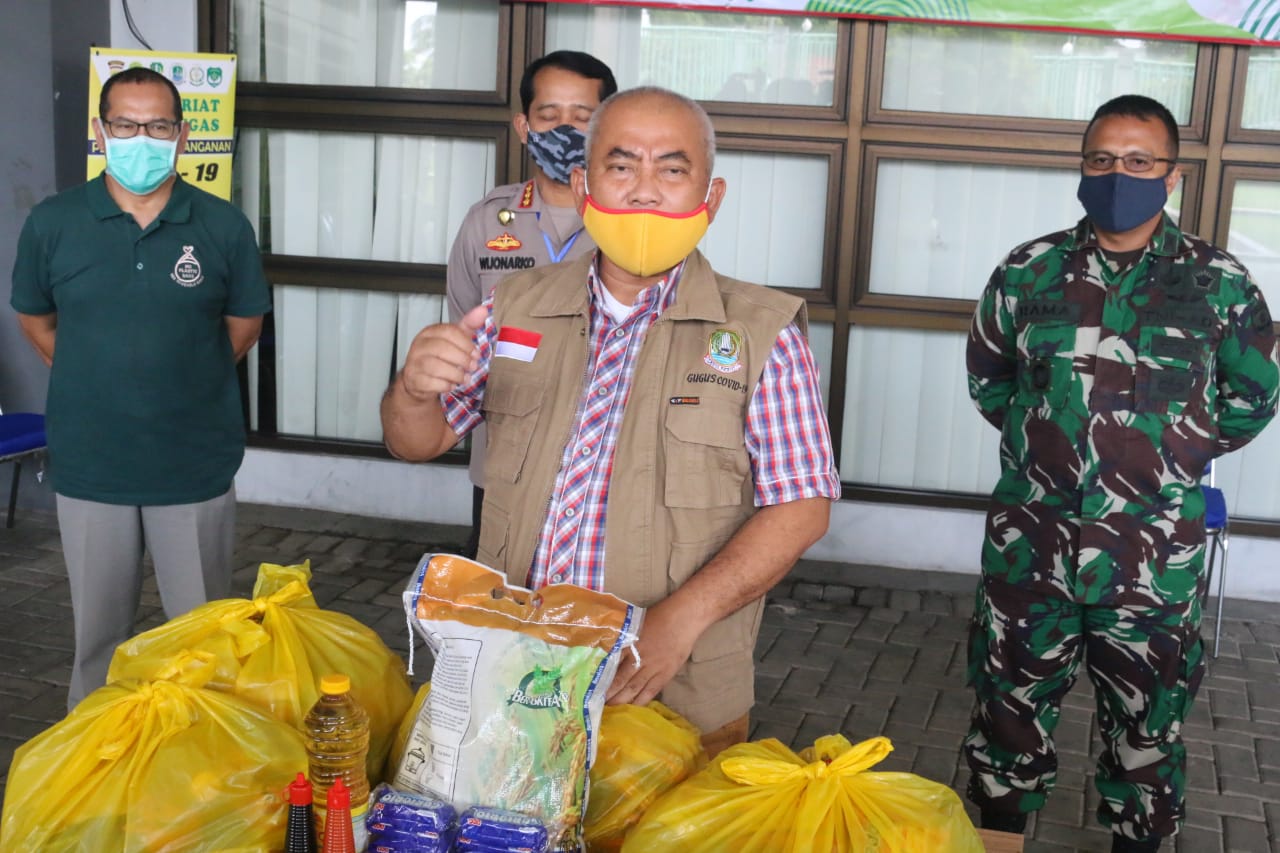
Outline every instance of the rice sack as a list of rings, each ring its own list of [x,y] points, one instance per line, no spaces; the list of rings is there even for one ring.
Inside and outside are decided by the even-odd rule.
[[[479,805],[511,810],[537,818],[548,827],[552,849],[579,849],[590,765],[607,690],[623,652],[636,642],[643,611],[612,595],[566,584],[547,586],[536,592],[507,585],[502,574],[465,558],[444,553],[424,556],[404,595],[406,614],[435,655],[430,690],[417,716],[392,779],[394,787],[435,795],[461,810]]]

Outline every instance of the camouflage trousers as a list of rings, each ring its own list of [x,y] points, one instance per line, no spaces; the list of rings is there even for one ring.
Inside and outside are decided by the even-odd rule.
[[[1129,608],[1080,605],[988,580],[979,586],[969,649],[969,680],[978,701],[963,749],[972,773],[967,795],[979,808],[998,813],[1025,813],[1041,809],[1056,780],[1058,763],[1053,737],[1063,699],[1075,682],[1082,659],[1095,690],[1102,749],[1094,782],[1101,796],[1097,819],[1112,831],[1134,839],[1175,834],[1184,815],[1186,753],[1180,734],[1203,674],[1199,599],[1162,608]]]

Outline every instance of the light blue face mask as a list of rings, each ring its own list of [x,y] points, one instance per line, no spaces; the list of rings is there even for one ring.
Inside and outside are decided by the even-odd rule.
[[[177,140],[164,140],[154,139],[141,132],[137,136],[122,139],[106,136],[107,173],[128,192],[137,195],[146,195],[154,191],[174,172],[177,150]]]

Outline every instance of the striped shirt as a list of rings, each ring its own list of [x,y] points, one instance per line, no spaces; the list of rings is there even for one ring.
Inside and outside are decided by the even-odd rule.
[[[591,293],[590,354],[574,429],[565,447],[527,584],[534,589],[550,583],[571,583],[599,590],[603,588],[608,487],[613,467],[615,446],[632,383],[632,373],[649,327],[674,302],[682,265],[639,295],[629,315],[617,323],[604,308],[604,284],[597,278],[594,263],[587,279]],[[777,336],[749,405],[745,425],[745,445],[751,461],[756,506],[769,506],[812,497],[839,498],[840,491],[814,358],[798,327],[791,323]],[[480,365],[468,380],[441,398],[446,418],[454,432],[463,437],[482,420],[481,404],[497,330],[493,321],[491,296],[485,303],[491,311],[477,337]]]

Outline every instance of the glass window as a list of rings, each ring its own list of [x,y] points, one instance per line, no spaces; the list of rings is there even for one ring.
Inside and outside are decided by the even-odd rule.
[[[237,201],[255,225],[264,253],[424,263],[446,263],[449,246],[470,206],[494,186],[496,146],[493,140],[309,131],[243,130],[237,152]]]
[[[1247,129],[1280,130],[1280,49],[1255,47],[1249,50],[1243,109],[1242,126]]]
[[[620,8],[554,3],[547,8],[546,49],[583,49],[610,65],[621,88],[657,84],[696,99],[769,104],[832,105],[837,32],[837,19],[796,15],[760,15],[640,8]]]
[[[834,329],[832,323],[818,323],[810,321],[808,331],[808,342],[820,373],[819,381],[824,405],[829,411],[830,399],[831,366],[833,345]]]
[[[267,331],[249,355],[247,367],[250,384],[250,429],[259,430],[258,393],[264,365],[275,392],[276,431],[282,435],[381,442],[379,402],[390,378],[403,365],[409,345],[422,328],[444,321],[444,297],[433,294],[400,294],[276,284],[273,288],[273,311]]]
[[[976,298],[999,260],[1018,244],[1073,225],[1083,213],[1076,198],[1078,172],[1060,169],[883,159],[878,162],[869,281],[872,293],[968,299]]]
[[[850,328],[840,473],[841,481],[873,485],[989,494],[999,476],[998,433],[977,413],[967,393],[964,333],[861,327]]]
[[[1280,478],[1275,477],[1275,460],[1280,457],[1280,430],[1272,425],[1239,451],[1229,453],[1215,461],[1215,484],[1224,491],[1230,518],[1280,519]]]
[[[468,208],[494,185],[496,146],[492,140],[302,131],[244,130],[237,150],[237,201],[254,224],[264,252],[418,263],[446,263],[448,249]],[[277,432],[288,435],[380,441],[378,400],[393,370],[401,364],[409,341],[418,330],[440,320],[442,299],[439,295],[406,295],[277,284],[274,288],[273,335],[266,335],[249,362],[249,375],[257,380],[259,359],[270,368],[275,387]],[[251,386],[251,399],[256,400],[256,381]],[[257,429],[256,408],[250,424]]]
[[[498,0],[439,0],[433,3],[416,0],[234,0],[232,15],[232,46],[239,57],[241,81],[303,84],[398,87],[495,91],[497,78]]]
[[[1134,93],[1155,97],[1168,107],[1181,125],[1189,122],[1197,47],[1193,43],[970,27],[894,24],[888,26],[882,102],[883,109],[929,112],[1087,120],[1099,104],[1119,94]]]
[[[1245,265],[1268,299],[1274,315],[1280,315],[1280,181],[1238,180],[1235,184],[1230,217],[1230,228],[1227,249]]]
[[[716,153],[715,174],[727,180],[726,196],[700,247],[719,273],[758,283],[796,288],[820,288],[822,281],[829,160],[826,156],[764,153],[720,150]]]
[[[1226,248],[1246,266],[1266,297],[1273,317],[1280,313],[1280,180],[1242,180],[1235,181],[1231,207],[1229,236]],[[1238,452],[1228,454],[1217,461],[1217,484],[1223,488],[1232,517],[1280,519],[1280,479],[1275,477],[1275,460],[1280,457],[1280,430],[1273,425]],[[1252,85],[1253,64],[1252,58],[1249,72]]]
[[[878,161],[870,270],[870,289],[873,293],[964,299],[976,299],[995,266],[1013,248],[1025,241],[1073,226],[1084,214],[1076,196],[1079,175],[1077,171],[1054,168],[931,162],[885,158]],[[1181,183],[1165,207],[1177,222],[1181,203]]]

